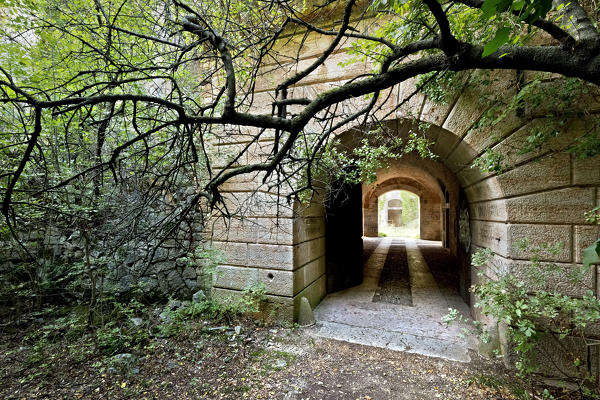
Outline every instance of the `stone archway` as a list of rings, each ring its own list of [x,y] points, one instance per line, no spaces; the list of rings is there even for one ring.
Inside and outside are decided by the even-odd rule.
[[[375,183],[368,185],[363,185],[363,235],[367,237],[377,237],[379,231],[378,208],[378,198],[385,193],[394,190],[406,190],[418,196],[420,200],[419,226],[420,230],[420,238],[428,240],[433,240],[438,241],[442,240],[442,217],[441,208],[442,206],[441,189],[433,176],[430,183],[434,183],[438,190],[433,190],[419,181],[403,175],[403,170],[396,171],[397,176],[380,183]]]
[[[455,256],[459,256],[462,265],[454,267],[457,280],[460,284],[463,298],[468,299],[467,289],[471,283],[470,259],[461,253],[459,230],[459,222],[461,198],[466,198],[458,178],[444,159],[424,159],[413,153],[403,155],[401,159],[391,161],[388,165],[377,172],[376,182],[362,185],[361,199],[362,203],[362,222],[362,235],[366,237],[378,237],[378,196],[392,190],[407,190],[420,197],[420,239],[439,241]],[[340,259],[350,251],[343,243],[353,243],[359,239],[360,230],[344,228],[340,230],[332,226],[329,218],[324,218],[324,232],[343,232],[346,237],[334,239],[327,235],[325,260],[327,265],[331,260]],[[361,141],[360,131],[351,130],[339,135],[340,141],[346,150],[350,150]],[[413,123],[405,120],[387,122],[397,135],[407,135]],[[433,125],[426,134],[439,140],[450,140],[452,133]],[[345,274],[342,269],[326,268],[329,272],[325,274],[325,281],[330,282],[348,280],[344,277],[330,274],[335,270],[337,274]],[[345,264],[355,276],[362,260],[355,256]],[[331,240],[342,243],[339,246],[331,246]],[[334,254],[336,248],[340,250],[340,255]],[[471,237],[462,239],[471,242]],[[351,223],[344,221],[349,226],[355,226]]]
[[[469,128],[482,112],[474,108],[470,96],[466,94],[447,108],[436,108],[427,99],[415,106],[422,121],[431,123],[425,135],[434,142],[432,150],[438,156],[437,160],[422,160],[415,155],[406,154],[402,161],[409,177],[426,172],[437,180],[442,193],[443,226],[442,235],[446,247],[461,260],[462,274],[476,283],[478,278],[470,269],[470,254],[480,248],[490,248],[494,254],[493,265],[505,271],[517,271],[526,266],[531,253],[512,246],[521,238],[528,237],[535,243],[564,242],[563,250],[557,254],[545,254],[542,260],[556,263],[566,273],[581,264],[581,250],[597,239],[600,229],[585,221],[584,213],[595,206],[600,195],[600,178],[597,158],[583,161],[564,153],[545,153],[515,156],[509,152],[527,138],[530,126],[528,122],[495,128],[496,141],[490,141],[488,134]],[[325,237],[325,213],[322,201],[308,205],[297,205],[292,209],[284,197],[274,193],[254,192],[261,179],[259,175],[249,181],[231,182],[223,195],[234,210],[238,203],[248,217],[241,221],[233,221],[227,228],[218,226],[212,231],[214,247],[224,250],[229,259],[218,268],[219,273],[213,282],[215,296],[227,297],[241,293],[248,285],[259,283],[265,286],[268,299],[278,306],[279,316],[291,320],[296,317],[301,298],[306,296],[315,308],[326,294]],[[515,164],[500,175],[493,172],[482,173],[478,168],[471,168],[473,160],[484,154],[488,146],[507,157],[507,161]],[[585,288],[572,286],[566,278],[556,277],[556,285],[566,294],[582,294]],[[400,136],[405,136],[412,122],[400,119],[386,123]],[[339,135],[360,143],[360,131],[355,129]],[[470,237],[470,246],[461,245],[458,233],[460,214],[464,216],[460,223],[464,237]],[[378,178],[382,182],[395,177],[384,170]],[[596,270],[592,268],[587,279],[592,287]],[[465,279],[464,294],[468,287]]]

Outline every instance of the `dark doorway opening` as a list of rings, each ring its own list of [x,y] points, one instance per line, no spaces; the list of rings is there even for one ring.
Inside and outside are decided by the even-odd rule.
[[[333,187],[326,202],[325,212],[326,226],[326,256],[327,292],[329,293],[349,288],[360,284],[363,278],[362,203],[362,185],[337,182]]]

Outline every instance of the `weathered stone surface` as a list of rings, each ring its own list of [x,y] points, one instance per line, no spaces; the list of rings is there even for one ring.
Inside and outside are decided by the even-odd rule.
[[[293,217],[293,212],[292,206],[288,204],[283,196],[279,196],[275,194],[259,192],[224,192],[222,195],[230,213],[236,215],[242,215],[246,217]]]
[[[220,189],[225,192],[246,191],[264,190],[265,191],[269,190],[268,184],[262,183],[266,173],[261,171],[262,172],[255,172],[247,174],[238,175],[231,178],[221,185]],[[213,171],[216,173],[221,172],[218,170]]]
[[[216,287],[240,290],[245,289],[257,284],[259,280],[258,268],[251,268],[243,266],[234,266],[222,265],[217,267],[215,272],[213,275],[213,286]]]
[[[498,181],[497,177],[494,176],[486,179],[471,186],[465,189],[469,202],[474,202],[478,201],[495,199],[499,198],[504,197],[502,187]]]
[[[456,136],[451,132],[444,130],[440,132],[437,140],[432,148],[432,152],[439,156],[442,161],[446,159],[450,153],[460,141],[460,137]]]
[[[255,242],[255,231],[251,229],[247,219],[242,219],[234,218],[227,220],[221,218],[217,218],[208,222],[205,228],[205,237],[207,240],[229,242]]]
[[[508,215],[506,208],[505,200],[501,199],[499,200],[494,200],[482,202],[475,203],[470,205],[471,217],[474,220],[496,221],[501,222],[507,221]]]
[[[588,290],[593,290],[596,278],[593,269],[588,270],[584,275],[577,275],[581,270],[581,265],[562,263],[543,263],[539,264],[539,268],[529,261],[517,261],[509,260],[508,272],[523,280],[532,291],[540,290],[555,291],[567,295],[577,297],[582,297]],[[537,277],[538,275],[544,277],[541,282]]]
[[[335,82],[343,80],[351,79],[364,72],[365,68],[365,64],[361,63],[354,63],[344,67],[340,65],[342,62],[347,61],[348,55],[342,51],[331,55],[328,60],[313,71],[302,81],[303,85],[312,85],[327,82]],[[268,75],[263,75],[259,81],[257,79],[256,90],[261,91],[272,90],[278,84],[298,71],[305,69],[315,62],[316,58],[321,55],[315,53],[313,57],[302,59],[298,63],[281,64]]]
[[[579,185],[580,184],[587,184],[600,185],[600,155],[595,157],[586,159],[580,159],[576,157],[573,158],[573,184]]]
[[[579,337],[569,336],[563,339],[559,339],[558,335],[553,336],[546,334],[540,338],[539,343],[536,349],[532,354],[534,361],[540,365],[540,372],[548,376],[571,378],[574,376],[582,376],[582,372],[587,371],[588,349],[584,338]],[[575,359],[579,359],[581,366],[579,370],[575,367]],[[590,346],[591,349],[598,346]]]
[[[258,281],[264,285],[268,294],[286,296],[294,296],[294,287],[292,273],[291,271],[286,271],[266,269],[258,269]]]
[[[310,304],[311,308],[315,308],[320,302],[326,294],[326,280],[325,276],[323,276],[315,281],[310,285],[303,290],[293,298],[295,312],[294,316],[294,320],[297,320],[300,306],[301,298],[306,297]]]
[[[421,112],[420,120],[424,122],[433,124],[441,127],[448,115],[451,110],[451,104],[439,104],[432,101],[426,98]]]
[[[260,305],[260,311],[254,316],[267,320],[275,320],[285,322],[294,322],[294,299],[290,297],[270,295],[266,295],[266,301]],[[220,288],[213,288],[212,298],[219,303],[227,303],[238,302],[243,295],[243,291]]]
[[[285,245],[293,243],[293,220],[289,218],[272,218],[256,218],[250,219],[250,227],[256,234],[256,241],[259,243],[269,243]]]
[[[490,172],[484,172],[478,167],[472,164],[458,171],[456,174],[458,180],[463,187],[467,187],[472,185],[494,174]]]
[[[312,261],[317,259],[325,254],[325,238],[319,238],[294,245],[293,264],[295,269],[299,268]]]
[[[297,216],[306,218],[311,217],[319,217],[325,215],[325,210],[323,197],[323,193],[316,193],[314,201],[308,204],[303,204],[298,202],[294,202],[294,210]]]
[[[582,253],[584,249],[590,246],[597,240],[600,238],[600,225],[586,225],[582,226],[574,226],[574,250],[575,262],[580,263],[582,262]]]
[[[543,261],[571,262],[572,258],[571,227],[566,225],[541,225],[513,224],[508,227],[507,242],[512,245],[509,249],[509,257],[516,259],[529,259],[536,254],[534,249],[547,244],[562,243],[563,246],[561,251],[555,255],[547,251],[540,252],[539,255]],[[522,239],[528,239],[530,243],[530,250],[522,250],[515,246]]]
[[[396,116],[400,118],[418,118],[420,114],[423,103],[425,99],[425,96],[419,92],[415,93],[416,89],[416,78],[412,78],[402,82],[398,85],[397,102],[398,107],[396,110]]]
[[[325,237],[325,221],[322,216],[316,217],[296,218],[294,226],[294,237],[293,241],[295,245],[296,244],[321,237]]]
[[[527,144],[529,136],[536,132],[545,130],[548,122],[545,118],[535,119],[512,134],[492,149],[504,155],[503,165],[510,167],[535,159],[549,153],[561,151],[568,147],[577,136],[584,132],[585,127],[582,121],[575,119],[566,121],[561,132],[548,142],[543,144],[540,148],[530,152],[522,153],[518,151]]]
[[[240,265],[245,266],[248,262],[248,246],[246,243],[224,242],[213,241],[210,247],[220,250],[224,253],[225,257],[225,261],[229,265]]]
[[[286,245],[248,244],[248,264],[246,265],[283,270],[292,270],[294,257],[294,251],[292,246]]]
[[[477,152],[466,143],[464,141],[460,141],[458,145],[455,148],[449,155],[445,162],[446,165],[455,173],[472,164],[473,160],[477,155]]]
[[[481,154],[488,148],[493,146],[513,132],[520,128],[523,124],[523,120],[514,113],[510,113],[502,122],[495,125],[485,125],[471,129],[468,132],[464,138],[464,142],[466,143],[477,152]]]
[[[568,223],[581,224],[585,223],[584,212],[592,208],[594,203],[594,188],[570,188],[566,189],[549,191],[530,195],[517,197],[506,200],[507,210],[510,222],[542,222],[551,224],[562,223]]]
[[[220,218],[208,223],[205,232],[205,238],[211,239],[215,241],[278,244],[292,244],[292,238],[293,220],[290,218],[265,217],[267,218],[234,218],[227,220]]]
[[[508,236],[508,224],[493,222],[475,221],[477,220],[471,222],[472,238],[472,243],[477,246],[488,248],[496,253],[506,257],[509,251],[507,238]]]
[[[562,153],[547,156],[538,161],[534,161],[503,173],[497,176],[498,182],[505,196],[511,196],[560,187],[567,186],[570,184],[570,155]]]
[[[298,324],[304,327],[313,325],[316,321],[315,322],[315,317],[313,311],[307,298],[303,296],[300,301],[299,313],[298,320]]]
[[[377,205],[374,201],[373,204],[369,205],[369,208],[363,208],[363,235],[369,237],[378,237],[378,212]]]
[[[465,90],[460,96],[449,114],[442,127],[452,132],[458,137],[462,137],[467,131],[476,121],[485,109],[478,104],[479,94],[472,90]]]
[[[322,256],[317,259],[310,262],[299,268],[294,271],[294,295],[303,290],[313,282],[325,274],[326,270],[325,256]]]

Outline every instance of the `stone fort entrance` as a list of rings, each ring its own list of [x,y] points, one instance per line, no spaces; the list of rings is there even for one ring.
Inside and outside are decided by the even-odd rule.
[[[263,182],[263,174],[251,174],[230,180],[222,188],[228,210],[236,217],[228,221],[218,219],[208,226],[211,245],[224,251],[226,259],[218,268],[212,282],[214,297],[224,299],[241,294],[244,289],[257,284],[264,285],[273,317],[294,321],[297,317],[301,298],[306,297],[315,309],[326,295],[358,285],[363,281],[363,238],[377,237],[377,196],[392,189],[409,190],[421,197],[420,239],[439,242],[456,261],[452,267],[460,296],[472,309],[473,302],[467,288],[479,278],[470,266],[470,257],[478,248],[492,249],[494,267],[504,272],[518,274],[528,265],[532,253],[514,246],[522,239],[528,238],[534,244],[562,242],[560,253],[541,253],[541,262],[554,262],[559,268],[547,283],[567,295],[582,296],[588,288],[598,292],[596,267],[590,268],[583,285],[573,285],[564,277],[581,263],[582,250],[600,237],[600,227],[586,221],[584,213],[600,204],[600,161],[598,157],[583,160],[560,150],[566,146],[558,139],[524,155],[518,152],[538,122],[535,110],[513,115],[498,125],[478,125],[487,110],[476,91],[467,88],[444,104],[438,104],[416,90],[416,81],[410,80],[382,92],[375,114],[397,137],[406,137],[414,123],[423,127],[424,135],[434,143],[432,150],[437,159],[423,159],[411,152],[378,172],[376,182],[344,188],[346,202],[323,193],[310,204],[288,203],[284,192]],[[290,97],[315,98],[319,93],[369,70],[369,66],[358,63],[345,68],[340,66],[352,44],[345,41],[327,61],[294,87]],[[268,138],[250,144],[244,136],[233,136],[213,145],[212,154],[217,161],[248,145],[253,159],[239,161],[252,163],[272,149],[273,140]],[[274,65],[274,72],[257,83],[253,109],[270,107],[275,86],[296,66]],[[490,91],[514,95],[516,76],[512,71],[492,71],[489,80]],[[502,171],[473,168],[474,161],[489,151],[502,156],[504,167]],[[342,146],[351,149],[361,141],[362,129],[356,125],[336,134]],[[585,118],[565,119],[561,137],[574,138],[587,128]],[[308,63],[320,57],[319,51],[331,38],[313,37],[315,47],[304,47],[299,57]],[[357,98],[347,107],[359,109],[369,103],[367,99]],[[590,102],[589,113],[600,112],[596,103]],[[317,131],[319,126],[310,124],[306,129]],[[485,322],[484,318],[474,312],[474,317]],[[526,73],[523,80],[534,79]]]
[[[217,219],[212,226],[212,245],[226,252],[227,261],[219,267],[213,283],[215,296],[230,296],[255,283],[264,283],[269,299],[276,305],[277,314],[290,320],[296,318],[300,299],[304,295],[315,308],[328,292],[328,276],[330,283],[329,292],[357,283],[361,269],[346,260],[360,260],[360,238],[377,236],[374,227],[376,199],[379,194],[392,188],[404,188],[420,195],[423,200],[421,215],[421,238],[440,241],[458,260],[458,273],[462,297],[468,299],[467,288],[476,278],[469,267],[469,255],[478,248],[491,248],[495,255],[494,262],[509,271],[516,271],[524,266],[531,255],[513,246],[515,242],[526,237],[538,243],[560,241],[564,244],[561,253],[544,255],[544,260],[556,262],[567,272],[581,262],[581,250],[596,239],[599,227],[586,223],[583,213],[597,204],[600,176],[594,160],[579,161],[568,154],[549,154],[539,157],[519,156],[520,164],[500,175],[482,173],[471,166],[472,160],[484,151],[469,134],[460,135],[432,124],[427,134],[435,141],[434,152],[440,157],[436,160],[422,159],[416,155],[408,154],[382,171],[374,184],[351,188],[350,202],[345,203],[348,215],[328,213],[325,201],[316,201],[308,205],[288,204],[283,196],[258,190],[260,178],[227,183],[225,195],[233,210],[243,217],[226,222]],[[466,117],[458,102],[442,122],[443,126],[454,126],[458,114],[463,122]],[[582,294],[584,288],[570,287],[567,281],[557,275],[556,280],[568,294]],[[500,149],[517,140],[523,129],[519,129],[495,145]],[[339,253],[327,235],[337,235],[336,230],[345,233]],[[403,121],[393,121],[398,127],[398,134],[402,134]],[[595,271],[590,271],[589,284],[595,280]],[[327,270],[327,259],[333,262]]]

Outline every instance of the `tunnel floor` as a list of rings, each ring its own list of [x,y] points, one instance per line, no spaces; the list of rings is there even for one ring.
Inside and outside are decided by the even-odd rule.
[[[316,325],[312,328],[317,336],[460,361],[470,362],[469,349],[475,349],[476,341],[474,337],[462,333],[464,328],[469,326],[465,323],[455,323],[449,326],[442,322],[442,316],[448,313],[448,308],[456,308],[466,317],[470,317],[470,310],[458,293],[455,275],[449,272],[448,263],[456,262],[439,242],[400,238],[364,238],[363,269],[363,284],[328,295],[315,310]]]

